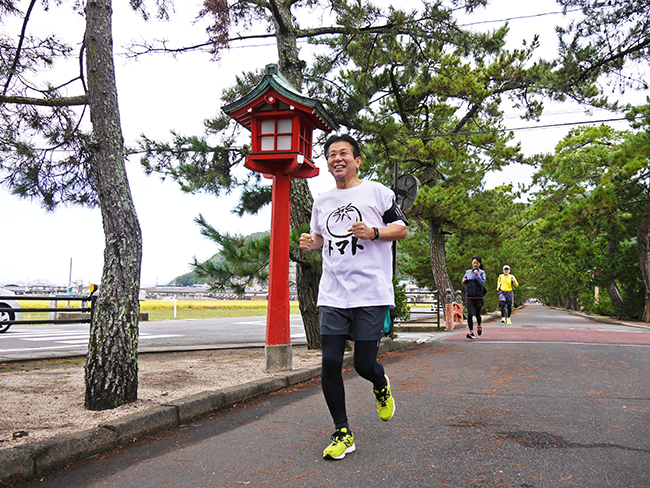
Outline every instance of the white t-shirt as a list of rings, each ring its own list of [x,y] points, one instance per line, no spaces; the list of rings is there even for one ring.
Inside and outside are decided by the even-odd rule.
[[[361,184],[353,188],[341,190],[335,188],[320,195],[315,199],[311,221],[311,233],[321,235],[324,239],[322,251],[323,263],[323,271],[319,288],[318,306],[327,306],[339,308],[351,308],[373,306],[394,306],[394,295],[392,283],[392,263],[391,242],[378,240],[357,239],[349,229],[354,222],[363,221],[368,227],[386,228],[381,216],[392,207],[395,196],[393,191],[376,182],[362,180]],[[400,219],[398,223],[405,225]]]

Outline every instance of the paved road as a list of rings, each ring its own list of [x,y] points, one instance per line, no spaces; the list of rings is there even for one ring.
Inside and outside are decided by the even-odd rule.
[[[650,331],[595,323],[572,315],[539,307],[528,307],[514,314],[510,328],[487,323],[484,335],[475,342],[466,341],[464,329],[443,334],[444,340],[390,353],[381,359],[390,377],[397,403],[396,416],[387,424],[378,419],[370,386],[350,370],[345,375],[351,425],[356,437],[357,451],[338,462],[322,460],[321,454],[332,430],[318,380],[153,437],[126,448],[85,461],[30,485],[53,487],[226,487],[257,486],[274,487],[427,487],[650,487]]]
[[[261,317],[240,317],[217,319],[194,319],[142,322],[139,328],[139,353],[149,352],[231,347],[235,345],[264,345],[266,340],[266,316]],[[21,361],[38,359],[77,356],[86,355],[89,333],[89,324],[52,325],[13,326],[5,333],[0,335],[0,361]],[[290,338],[292,344],[306,344],[306,337],[301,315],[290,315]],[[432,334],[408,334],[403,337],[426,340],[431,338]]]
[[[238,317],[219,319],[194,319],[140,323],[139,351],[143,353],[164,350],[178,350],[211,347],[226,347],[235,344],[264,344],[266,333],[266,317]],[[0,361],[37,359],[86,354],[89,334],[89,324],[63,324],[65,325],[13,326],[5,333],[0,335]],[[306,344],[306,336],[300,315],[290,315],[291,343],[298,344]]]

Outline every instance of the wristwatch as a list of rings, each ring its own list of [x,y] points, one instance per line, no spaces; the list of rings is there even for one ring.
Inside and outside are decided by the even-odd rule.
[[[371,241],[377,240],[379,237],[379,232],[377,227],[373,227],[374,233],[374,238],[371,239]]]

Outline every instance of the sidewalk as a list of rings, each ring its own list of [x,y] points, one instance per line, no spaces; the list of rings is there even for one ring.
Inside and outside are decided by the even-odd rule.
[[[69,464],[132,442],[157,432],[162,431],[229,408],[233,406],[307,381],[320,375],[320,365],[275,375],[271,377],[213,391],[204,391],[139,412],[123,416],[100,424],[96,428],[0,450],[0,483],[9,483],[21,479],[26,480],[65,466]],[[380,354],[413,346],[413,342],[385,339],[380,349]],[[351,354],[346,354],[345,365],[350,367],[352,359]]]
[[[650,409],[649,388],[650,348],[576,343],[525,343],[487,342],[498,327],[486,327],[482,341],[453,341],[464,329],[439,334],[439,342],[422,345],[386,340],[380,351],[398,404],[395,418],[387,423],[379,421],[368,385],[351,370],[345,374],[351,424],[356,437],[357,451],[340,462],[323,462],[321,455],[331,428],[318,383],[311,380],[321,374],[318,366],[226,389],[200,393],[75,434],[0,451],[0,479],[5,481],[28,479],[119,446],[129,446],[98,460],[46,478],[44,486],[124,486],[136,480],[139,486],[225,486],[260,485],[275,487],[321,486],[380,487],[409,486],[517,486],[526,487],[569,486],[590,487],[629,486],[650,487]],[[568,322],[562,332],[572,331],[582,316]],[[576,339],[591,331],[574,330]],[[170,428],[164,435],[151,435]]]
[[[476,341],[465,340],[463,330],[446,333],[443,341],[383,353],[381,361],[389,375],[397,409],[390,423],[379,420],[371,385],[350,369],[344,374],[350,426],[355,436],[356,450],[340,461],[326,461],[321,456],[333,430],[318,380],[312,380],[244,403],[226,411],[174,428],[42,477],[26,486],[54,488],[119,488],[136,485],[145,488],[163,486],[229,488],[260,486],[267,488],[308,488],[482,487],[571,488],[650,487],[650,375],[650,332],[620,326],[604,326],[561,311],[531,308],[516,312],[518,327],[489,323]],[[505,337],[514,331],[519,337],[515,342]],[[604,336],[609,343],[596,342]]]

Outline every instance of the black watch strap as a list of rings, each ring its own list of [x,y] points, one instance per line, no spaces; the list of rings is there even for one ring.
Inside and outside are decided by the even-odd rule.
[[[377,227],[373,227],[374,233],[374,238],[370,239],[373,241],[378,239],[379,237],[379,232]]]

